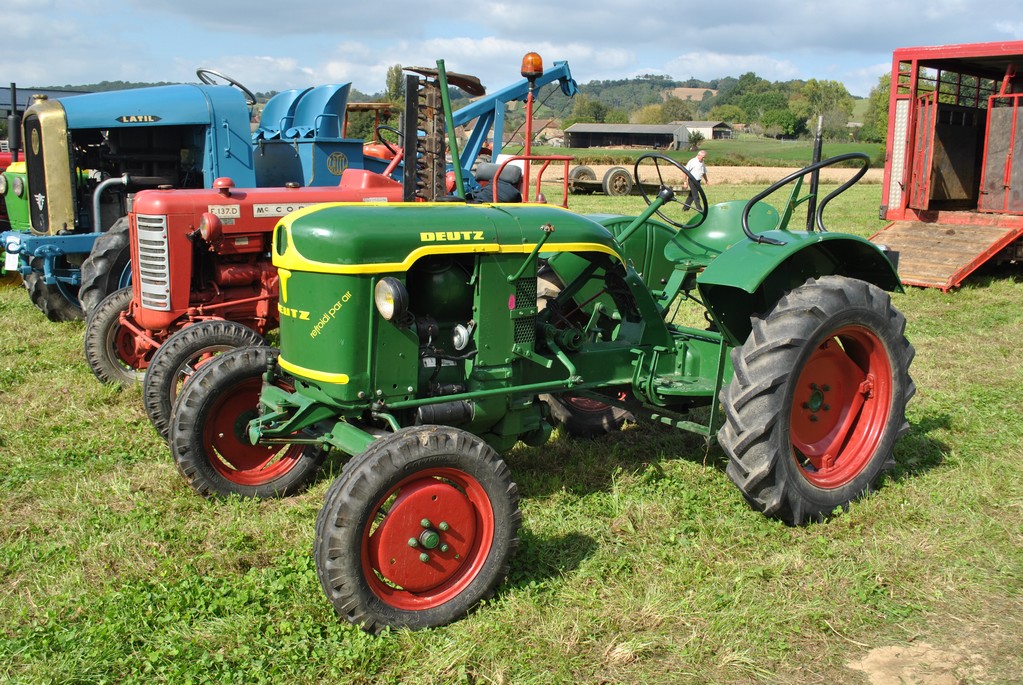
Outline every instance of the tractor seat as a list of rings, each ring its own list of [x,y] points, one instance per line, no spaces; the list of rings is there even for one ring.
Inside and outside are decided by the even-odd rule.
[[[513,162],[505,165],[503,169],[499,163],[486,162],[476,165],[475,178],[484,187],[472,194],[472,199],[484,202],[494,201],[494,189],[493,184],[497,183],[497,202],[522,202],[522,197],[520,185],[523,177],[523,169]],[[500,176],[494,179],[500,169]]]
[[[279,92],[270,99],[264,107],[261,114],[259,126],[253,136],[254,140],[268,140],[280,137],[282,132],[292,126],[297,105],[304,94],[311,90],[311,88],[295,89]]]
[[[292,125],[285,130],[284,137],[289,138],[331,137],[341,138],[341,129],[351,83],[338,85],[322,85],[311,89],[302,95],[296,104]]]
[[[741,215],[746,204],[746,200],[735,200],[710,206],[706,220],[700,225],[691,229],[683,228],[678,230],[674,237],[664,246],[664,258],[680,267],[692,270],[704,268],[720,254],[740,240],[746,240],[741,225]],[[779,219],[778,210],[760,201],[753,208],[750,214],[749,223],[754,229],[763,230],[777,226]]]
[[[489,162],[483,162],[478,165],[475,174],[476,180],[489,182],[492,181],[500,168],[500,164]],[[512,184],[517,185],[521,182],[523,174],[521,167],[514,163],[508,163],[501,172],[500,181]]]

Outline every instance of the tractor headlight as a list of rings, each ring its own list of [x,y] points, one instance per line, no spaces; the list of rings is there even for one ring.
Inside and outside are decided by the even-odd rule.
[[[15,177],[12,183],[12,189],[15,195],[20,198],[24,195],[25,188],[23,179],[19,177]]]
[[[5,174],[0,174],[0,196],[6,195],[8,188],[7,178]]]
[[[217,215],[208,212],[201,214],[198,230],[203,240],[209,243],[219,240],[222,235],[222,223]]]
[[[408,311],[409,298],[408,293],[403,283],[394,277],[385,277],[378,281],[375,287],[374,298],[375,304],[381,316],[388,321],[399,322],[404,320]]]

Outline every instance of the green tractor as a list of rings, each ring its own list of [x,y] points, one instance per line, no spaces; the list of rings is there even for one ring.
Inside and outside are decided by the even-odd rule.
[[[660,187],[639,216],[585,216],[545,205],[430,203],[369,207],[348,202],[309,208],[286,216],[275,230],[271,249],[280,275],[280,348],[244,348],[223,354],[199,369],[177,398],[170,440],[177,467],[193,487],[206,496],[285,496],[304,489],[330,451],[352,456],[329,489],[316,523],[315,560],[321,584],[339,615],[373,633],[388,627],[426,628],[456,620],[493,593],[508,569],[521,521],[517,488],[500,454],[518,442],[543,445],[557,420],[576,433],[617,427],[626,415],[717,438],[729,458],[727,474],[754,508],[793,525],[821,520],[872,489],[893,462],[894,442],[908,429],[904,409],[915,388],[907,370],[915,352],[904,335],[905,321],[886,293],[901,287],[886,252],[861,237],[825,231],[822,216],[828,202],[863,176],[867,157],[853,154],[824,160],[781,180],[751,200],[709,206],[697,180],[698,212],[684,213],[666,172],[682,166],[660,154],[641,157],[634,170],[637,188]],[[802,183],[822,166],[852,159],[862,162],[860,171],[816,206],[810,231],[789,228]],[[794,186],[783,212],[760,200],[791,182]],[[688,310],[704,314],[694,326],[678,323]]]

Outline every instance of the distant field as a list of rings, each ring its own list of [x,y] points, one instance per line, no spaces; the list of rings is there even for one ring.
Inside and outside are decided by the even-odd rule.
[[[860,99],[855,99],[852,114],[852,121],[862,122],[869,106],[869,99],[865,98]]]

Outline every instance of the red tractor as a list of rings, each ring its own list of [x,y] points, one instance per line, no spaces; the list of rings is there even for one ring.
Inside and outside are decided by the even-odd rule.
[[[174,378],[189,360],[217,349],[261,342],[264,334],[278,326],[278,273],[269,260],[271,231],[280,218],[296,209],[324,202],[355,201],[395,202],[403,199],[402,183],[362,169],[346,169],[338,188],[302,187],[236,189],[230,179],[217,179],[213,189],[153,190],[137,193],[128,219],[133,273],[132,284],[107,296],[88,317],[84,348],[90,368],[101,381],[127,383],[141,380],[150,366],[155,376],[146,388],[160,386]],[[189,327],[189,334],[164,351],[162,346],[177,331]],[[162,434],[167,429],[162,421],[156,425]],[[163,399],[174,396],[167,389]],[[163,403],[156,413],[162,417]],[[155,365],[158,350],[163,352]]]

